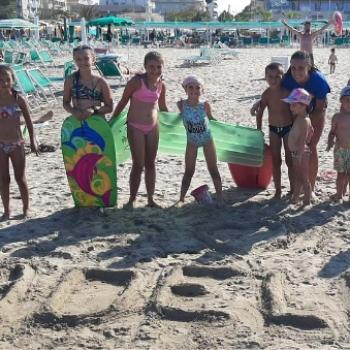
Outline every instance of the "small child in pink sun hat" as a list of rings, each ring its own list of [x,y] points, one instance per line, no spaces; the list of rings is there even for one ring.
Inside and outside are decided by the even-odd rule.
[[[298,88],[293,90],[287,98],[282,100],[290,105],[290,109],[292,114],[295,119],[291,130],[288,137],[288,145],[292,155],[293,163],[293,174],[294,188],[291,200],[293,204],[298,204],[301,189],[303,186],[304,192],[303,204],[307,205],[311,204],[311,185],[309,179],[309,167],[310,149],[308,145],[314,132],[309,115],[309,108],[312,98],[310,94],[305,90],[301,88]]]

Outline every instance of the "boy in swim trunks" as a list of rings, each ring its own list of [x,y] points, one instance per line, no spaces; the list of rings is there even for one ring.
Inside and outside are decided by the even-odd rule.
[[[350,86],[348,85],[342,89],[340,96],[341,107],[341,111],[332,117],[332,125],[328,137],[327,152],[335,145],[334,152],[334,168],[337,172],[336,189],[336,194],[331,197],[334,201],[341,202],[348,183],[350,179]]]
[[[263,93],[261,98],[260,107],[256,115],[257,129],[262,129],[262,119],[265,108],[267,107],[268,111],[269,131],[270,146],[272,154],[273,170],[273,178],[276,192],[274,198],[280,199],[282,194],[281,187],[281,165],[282,163],[281,154],[282,142],[285,150],[285,159],[288,169],[288,173],[290,184],[290,189],[293,193],[292,169],[292,160],[287,141],[288,134],[292,127],[293,121],[292,115],[287,104],[281,100],[289,95],[288,90],[284,89],[281,84],[283,73],[283,68],[281,64],[277,63],[272,63],[265,67],[265,78],[269,86]]]

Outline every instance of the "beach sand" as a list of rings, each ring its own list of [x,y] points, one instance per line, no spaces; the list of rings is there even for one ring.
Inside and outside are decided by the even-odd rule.
[[[327,63],[330,48],[315,48],[315,63],[325,72],[332,89],[328,102],[327,125],[320,143],[320,169],[316,192],[319,202],[310,209],[298,210],[291,208],[286,200],[272,201],[273,185],[263,191],[236,188],[226,163],[219,163],[227,205],[223,208],[199,205],[188,195],[186,204],[180,208],[172,206],[178,199],[184,165],[183,158],[159,155],[157,163],[157,179],[155,199],[163,207],[159,209],[146,208],[146,192],[142,181],[135,209],[131,211],[121,209],[128,199],[128,177],[131,165],[130,161],[118,167],[118,208],[101,211],[94,209],[74,209],[60,151],[27,156],[27,173],[33,218],[26,221],[20,220],[21,204],[18,189],[12,176],[11,191],[12,220],[0,224],[0,349],[271,349],[350,349],[349,323],[350,297],[349,203],[334,205],[327,199],[335,190],[332,152],[324,152],[331,117],[339,108],[339,92],[350,77],[349,49],[336,49],[339,64],[334,75],[329,76]],[[175,111],[176,101],[185,95],[180,84],[187,74],[196,74],[205,80],[205,98],[211,103],[214,116],[220,120],[246,126],[255,126],[255,119],[249,115],[249,108],[265,89],[264,68],[270,61],[271,56],[291,55],[295,49],[285,48],[259,49],[240,49],[238,58],[223,61],[219,64],[190,68],[181,66],[185,57],[198,54],[198,50],[178,49],[159,49],[165,59],[164,75],[169,109]],[[54,119],[38,131],[41,142],[59,147],[61,123],[67,115],[62,108],[60,96],[58,106],[47,106],[42,113],[53,107]],[[199,160],[190,190],[207,183],[213,193],[213,186],[204,161]],[[147,50],[140,48],[122,48],[121,52],[135,70],[142,68],[142,59]],[[114,88],[115,103],[121,96],[123,88]],[[284,165],[284,195],[288,190],[288,182]],[[264,131],[267,139],[267,116],[264,117]]]

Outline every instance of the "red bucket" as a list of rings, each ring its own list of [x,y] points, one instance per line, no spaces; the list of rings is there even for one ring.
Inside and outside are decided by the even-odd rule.
[[[263,166],[259,167],[253,167],[234,164],[228,164],[231,175],[238,187],[251,188],[257,188],[266,189],[271,182],[272,174],[272,156],[270,148],[268,145],[265,145]]]
[[[195,198],[197,202],[205,204],[212,203],[212,198],[209,192],[209,190],[208,185],[203,185],[195,189],[191,192],[191,195]]]

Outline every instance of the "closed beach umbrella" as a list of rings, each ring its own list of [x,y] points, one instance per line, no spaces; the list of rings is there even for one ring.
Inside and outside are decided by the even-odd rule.
[[[81,39],[82,43],[86,45],[87,44],[87,40],[86,23],[84,16],[81,20]]]

